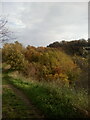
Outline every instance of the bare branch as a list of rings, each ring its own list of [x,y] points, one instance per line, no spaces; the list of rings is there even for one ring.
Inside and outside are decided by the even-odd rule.
[[[9,31],[9,30],[6,26],[6,25],[8,22],[6,18],[4,17],[0,17],[0,41],[1,43],[12,39],[16,39],[12,37],[12,33],[14,32]]]

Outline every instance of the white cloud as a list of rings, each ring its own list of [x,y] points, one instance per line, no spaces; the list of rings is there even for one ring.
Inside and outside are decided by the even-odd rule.
[[[18,36],[19,34],[18,40],[26,45],[28,44],[38,46],[45,46],[52,42],[53,42],[56,40],[64,40],[62,39],[68,40],[84,38],[87,39],[88,35],[88,4],[84,3],[3,3],[3,13],[9,15],[8,20],[8,26],[15,31],[19,33]]]
[[[25,24],[19,19],[13,18],[8,20],[9,22],[9,27],[12,27],[12,29],[17,29],[21,28],[21,29],[26,27]]]

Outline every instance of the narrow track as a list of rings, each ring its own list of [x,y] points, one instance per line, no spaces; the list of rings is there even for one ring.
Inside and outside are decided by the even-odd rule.
[[[30,111],[30,118],[36,118],[43,119],[44,117],[44,116],[41,112],[41,111],[37,109],[27,97],[22,91],[16,88],[12,85],[10,84],[6,84],[8,85],[3,85],[3,88],[8,88],[12,89],[12,90],[15,94],[15,95],[21,99],[25,104],[27,106],[28,106],[29,109],[27,110]]]

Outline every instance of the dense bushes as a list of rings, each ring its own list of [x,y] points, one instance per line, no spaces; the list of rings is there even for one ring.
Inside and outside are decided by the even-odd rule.
[[[40,80],[51,81],[55,80],[57,83],[57,81],[62,84],[68,84],[73,82],[74,80],[78,79],[78,77],[80,73],[80,69],[73,61],[71,57],[66,54],[62,51],[55,49],[56,48],[52,48],[40,47],[36,48],[32,46],[29,46],[25,48],[19,43],[17,42],[10,44],[5,44],[2,50],[3,54],[3,62],[5,62],[11,65],[11,69],[22,71],[23,73],[24,74],[29,77],[29,76],[33,76],[36,78],[34,79]]]
[[[89,83],[88,78],[88,70],[89,66],[88,65],[89,63],[88,58],[86,58],[79,56],[76,55],[74,56],[73,57],[74,64],[75,62],[81,69],[82,70],[79,78],[79,81],[76,81],[76,86],[82,88],[88,89],[88,81]]]
[[[5,62],[11,65],[11,69],[16,70],[20,70],[24,69],[24,68],[26,64],[25,58],[23,54],[23,48],[21,44],[17,42],[14,44],[5,44],[2,50],[2,56],[3,62]]]
[[[29,65],[32,66],[27,68],[30,68],[26,71],[30,72],[27,74],[31,73],[32,69],[33,71],[39,80],[44,80],[51,81],[56,80],[57,82],[57,80],[61,82],[64,81],[64,82],[69,81],[67,82],[74,81],[76,79],[80,72],[80,70],[76,64],[75,65],[71,58],[71,57],[67,55],[63,52],[56,49],[50,48],[37,48],[29,46],[26,49],[25,56],[28,61],[29,61]]]

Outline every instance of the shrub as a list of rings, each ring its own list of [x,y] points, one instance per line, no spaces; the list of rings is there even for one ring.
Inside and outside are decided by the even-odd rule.
[[[11,69],[16,70],[20,70],[24,69],[25,65],[26,67],[27,61],[26,62],[25,58],[20,48],[22,47],[17,44],[19,43],[14,43],[16,44],[5,44],[2,51],[3,53],[3,62],[5,62],[9,64],[10,64],[11,68]]]
[[[58,80],[59,82],[64,81],[64,82],[67,81],[73,82],[74,81],[77,79],[80,73],[80,69],[78,68],[77,64],[74,63],[71,57],[62,51],[58,50],[54,48],[48,48],[42,47],[36,48],[32,46],[28,46],[27,48],[24,48],[20,43],[16,42],[13,44],[5,44],[3,48],[3,62],[8,62],[6,63],[10,64],[12,69],[21,71],[22,70],[25,75],[29,77],[29,76],[33,76],[40,80],[44,80],[49,81]]]

